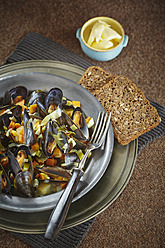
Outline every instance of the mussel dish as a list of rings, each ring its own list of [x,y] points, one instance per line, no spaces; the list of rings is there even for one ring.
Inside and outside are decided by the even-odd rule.
[[[90,136],[90,130],[94,123],[93,118],[85,115],[81,107],[80,101],[70,100],[65,97],[61,89],[57,88],[52,88],[49,92],[45,91],[37,90],[31,92],[24,86],[17,86],[5,92],[2,105],[0,108],[0,193],[8,194],[26,197],[37,197],[57,192],[65,188],[71,177],[73,169],[78,166],[85,153]]]

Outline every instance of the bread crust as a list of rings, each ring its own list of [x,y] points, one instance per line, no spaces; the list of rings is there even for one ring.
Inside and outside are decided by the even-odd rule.
[[[145,96],[143,92],[138,88],[136,84],[126,77],[121,75],[116,77],[111,78],[111,73],[110,76],[110,80],[106,83],[105,83],[99,88],[94,91],[92,87],[92,92],[94,96],[98,99],[108,114],[111,112],[111,122],[113,127],[114,135],[119,144],[126,145],[137,138],[141,135],[149,131],[159,125],[161,119],[158,114],[157,110],[151,105],[149,101]],[[85,73],[85,75],[90,72],[93,72],[87,76],[93,77],[94,69],[90,70],[90,67]],[[84,76],[79,81],[83,87],[83,81],[85,85]],[[103,71],[100,67],[95,67],[95,69]]]

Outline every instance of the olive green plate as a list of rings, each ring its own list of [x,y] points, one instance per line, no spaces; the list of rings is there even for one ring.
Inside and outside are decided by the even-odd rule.
[[[93,170],[93,168],[87,169],[85,182],[88,182],[82,190],[81,185],[83,186],[83,179],[78,190],[75,198],[72,204],[65,222],[63,228],[64,229],[80,224],[94,217],[103,211],[114,202],[114,201],[121,193],[126,186],[130,178],[134,168],[137,154],[137,139],[128,145],[124,146],[119,145],[115,140],[113,144],[113,131],[110,127],[104,154],[100,153],[100,164],[103,168],[97,174],[94,170],[95,177],[91,177],[92,183],[90,181],[90,169]],[[29,75],[33,74],[34,80],[40,74],[41,77],[47,75],[54,75],[58,78],[59,76],[59,84],[62,79],[70,80],[73,82],[78,82],[84,72],[84,69],[73,65],[56,61],[24,61],[26,62],[15,63],[11,65],[1,67],[0,72],[0,84],[2,83],[3,87],[3,91],[0,92],[0,96],[3,96],[5,90],[11,88],[11,79],[14,85],[22,84],[16,80],[22,77],[26,80],[28,85],[29,85],[28,79]],[[11,206],[4,207],[2,202],[0,202],[0,207],[2,203],[0,210],[0,228],[16,232],[25,233],[45,233],[47,222],[51,212],[52,206],[45,207],[47,198],[41,197],[41,203],[44,207],[40,210],[39,205],[28,206],[27,203],[21,208],[16,209],[14,204],[13,211]],[[90,97],[93,104],[96,104],[97,111],[102,108],[97,102],[91,94],[88,91],[86,95]],[[47,89],[52,82],[45,80],[44,89]],[[30,82],[32,89],[36,87],[36,82]],[[79,89],[76,84],[75,89],[79,94]],[[96,113],[92,113],[96,120]],[[96,168],[100,165],[96,161]],[[84,98],[84,90],[81,89],[83,96]],[[43,88],[42,84],[37,87]],[[82,99],[74,99],[78,101]],[[29,211],[25,210],[29,207]],[[35,208],[34,213],[32,210]],[[26,81],[24,83],[26,86]],[[66,96],[65,91],[64,94]]]

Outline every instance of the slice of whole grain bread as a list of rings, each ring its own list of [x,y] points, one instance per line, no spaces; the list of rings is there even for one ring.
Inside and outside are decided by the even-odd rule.
[[[115,76],[106,71],[99,67],[95,66],[90,66],[83,75],[79,82],[77,83],[79,84],[88,90],[92,93],[96,90],[98,90],[115,77]]]
[[[111,122],[113,127],[114,135],[116,139],[121,145],[125,145],[137,138],[141,135],[155,127],[159,124],[161,120],[156,110],[150,103],[146,98],[141,90],[130,80],[124,76],[118,76],[113,79],[108,83],[98,90],[95,91],[94,94],[109,114],[111,111]]]

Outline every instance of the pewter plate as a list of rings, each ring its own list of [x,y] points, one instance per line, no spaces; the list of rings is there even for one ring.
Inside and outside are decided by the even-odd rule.
[[[85,175],[78,186],[75,197],[72,204],[67,218],[64,224],[63,229],[71,227],[86,221],[100,213],[110,205],[119,195],[123,190],[128,182],[133,170],[136,158],[137,150],[137,141],[132,142],[126,146],[121,146],[114,140],[112,127],[111,125],[103,148],[94,153],[86,171]],[[5,90],[17,85],[25,85],[29,90],[40,89],[44,89],[48,90],[52,87],[56,86],[62,89],[66,97],[75,100],[81,100],[82,107],[87,115],[93,116],[95,120],[99,111],[103,109],[97,99],[82,87],[77,84],[85,69],[70,64],[53,61],[26,61],[2,67],[0,70],[0,84],[1,88],[0,97],[3,97]],[[34,199],[29,199],[11,196],[10,197],[4,194],[0,194],[0,227],[7,230],[25,233],[42,233],[45,231],[48,219],[52,209],[55,205],[61,194],[61,192],[54,194]]]

